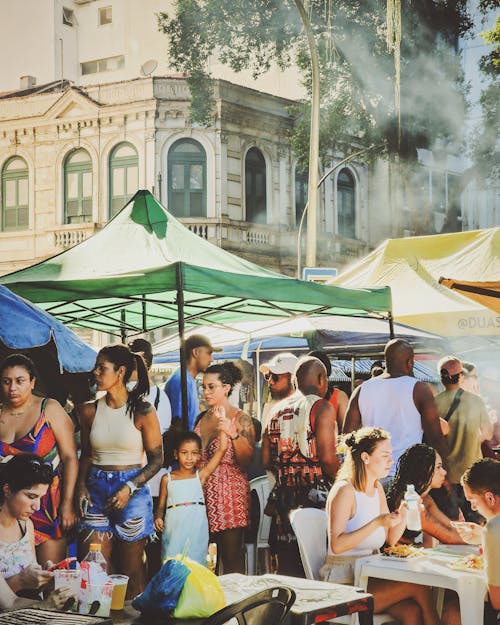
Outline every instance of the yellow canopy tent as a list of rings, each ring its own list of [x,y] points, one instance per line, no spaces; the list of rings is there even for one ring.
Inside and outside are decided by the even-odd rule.
[[[500,335],[500,316],[495,312],[475,302],[456,291],[439,284],[439,277],[448,275],[457,276],[462,280],[472,282],[485,281],[498,283],[500,275],[500,227],[482,230],[438,235],[387,240],[366,257],[358,261],[335,278],[331,283],[348,287],[360,287],[391,286],[393,302],[393,313],[395,321],[445,336]]]
[[[439,283],[464,295],[499,314],[500,314],[500,281],[492,282],[473,282],[451,279],[443,277],[439,279]]]

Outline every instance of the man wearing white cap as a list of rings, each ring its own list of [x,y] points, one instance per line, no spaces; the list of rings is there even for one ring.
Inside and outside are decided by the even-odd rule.
[[[274,406],[280,401],[294,394],[295,390],[291,380],[298,358],[293,354],[289,352],[283,352],[276,355],[267,363],[261,365],[260,370],[268,383],[270,399],[264,404],[261,417],[262,431],[265,431],[270,415]]]
[[[276,559],[278,572],[285,575],[304,576],[295,534],[290,526],[289,515],[291,510],[300,507],[311,507],[324,508],[328,493],[339,466],[339,460],[336,453],[337,428],[335,411],[332,405],[324,399],[328,386],[327,372],[324,363],[313,357],[304,357],[297,362],[292,380],[298,389],[297,393],[279,402],[272,411],[262,439],[262,464],[274,473],[276,484],[269,497],[265,512],[272,517],[269,544]]]

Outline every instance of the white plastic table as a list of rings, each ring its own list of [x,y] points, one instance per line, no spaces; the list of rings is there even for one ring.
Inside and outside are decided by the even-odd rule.
[[[395,581],[410,582],[435,587],[441,590],[438,596],[438,612],[442,609],[444,589],[451,589],[457,593],[459,599],[462,624],[479,624],[483,622],[484,600],[487,587],[483,571],[464,571],[451,568],[447,565],[456,561],[458,556],[477,551],[474,547],[467,545],[442,545],[436,548],[424,550],[426,556],[417,558],[394,560],[381,555],[375,555],[358,559],[355,568],[355,583],[366,590],[370,577]]]

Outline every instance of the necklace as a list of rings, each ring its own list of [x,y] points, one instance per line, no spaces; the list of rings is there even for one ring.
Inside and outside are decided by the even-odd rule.
[[[3,405],[1,405],[0,408],[0,423],[6,423],[5,419],[1,417],[3,415],[7,416],[8,415],[12,416],[17,419],[18,419],[23,415],[24,415],[27,410],[29,406],[23,410],[18,411],[16,412],[10,411],[6,412]]]

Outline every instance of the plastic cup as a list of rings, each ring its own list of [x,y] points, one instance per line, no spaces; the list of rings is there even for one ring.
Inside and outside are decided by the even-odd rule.
[[[80,595],[81,577],[81,571],[77,569],[75,570],[54,570],[54,588],[56,589],[64,587],[69,588],[77,600],[73,605],[71,609],[76,612],[78,604],[78,599]]]
[[[85,588],[81,590],[79,613],[82,614],[91,614],[97,616],[101,616],[105,617],[110,615],[112,592],[113,588],[112,583],[107,583],[103,585],[87,584]]]
[[[124,605],[129,577],[124,575],[115,574],[109,576],[112,582],[113,586],[112,596],[111,603],[111,610],[122,610],[124,607]]]

